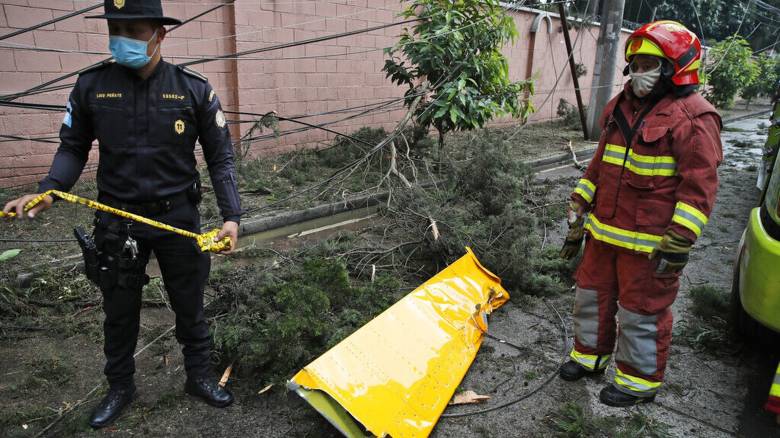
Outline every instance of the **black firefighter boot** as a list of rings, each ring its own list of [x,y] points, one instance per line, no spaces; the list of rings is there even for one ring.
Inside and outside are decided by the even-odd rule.
[[[219,386],[217,381],[213,376],[188,376],[185,386],[185,392],[193,396],[203,399],[208,404],[220,408],[227,407],[233,403],[234,398],[231,392]]]
[[[629,394],[622,391],[612,384],[610,384],[602,389],[599,396],[601,403],[614,407],[629,407],[640,404],[653,402],[655,398],[655,394],[645,397],[638,396]]]
[[[570,360],[562,365],[559,370],[559,375],[563,380],[570,381],[575,381],[587,376],[598,376],[604,373],[604,368],[594,371],[590,371],[578,363],[572,360]]]
[[[110,387],[106,395],[96,407],[93,411],[89,421],[90,426],[96,429],[104,427],[112,423],[119,416],[126,406],[130,404],[134,397],[136,392],[136,386],[132,383],[128,385]]]

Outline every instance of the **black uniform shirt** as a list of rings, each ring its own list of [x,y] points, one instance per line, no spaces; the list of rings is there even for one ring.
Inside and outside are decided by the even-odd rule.
[[[97,174],[97,186],[99,191],[126,202],[150,202],[178,194],[189,188],[198,177],[195,154],[196,139],[200,142],[223,219],[239,222],[241,210],[236,181],[233,151],[225,119],[218,99],[206,78],[196,72],[161,61],[146,80],[140,78],[132,70],[114,63],[109,63],[81,74],[70,96],[60,135],[61,142],[48,175],[39,185],[39,192],[51,189],[70,190],[82,172],[94,139],[98,140],[100,155]]]

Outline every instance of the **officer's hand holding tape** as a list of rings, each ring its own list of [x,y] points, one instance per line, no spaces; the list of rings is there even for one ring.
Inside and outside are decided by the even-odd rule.
[[[560,252],[560,257],[569,260],[576,257],[580,250],[584,234],[584,210],[582,206],[576,202],[573,201],[569,203],[568,216],[569,230],[565,239],[564,244]]]
[[[230,249],[225,250],[219,252],[223,254],[228,254],[232,253],[235,249],[237,244],[238,238],[238,223],[231,221],[225,221],[220,231],[217,236],[216,241],[221,241],[224,237],[229,237],[231,242]]]
[[[3,209],[4,214],[15,213],[16,218],[34,218],[39,213],[51,207],[54,199],[50,196],[45,196],[42,201],[27,211],[27,214],[24,214],[24,207],[31,201],[41,195],[39,194],[28,194],[13,200],[6,203]]]
[[[652,260],[658,258],[659,260],[656,273],[661,274],[681,272],[688,261],[692,244],[689,240],[670,230],[668,230],[664,235],[656,247],[648,257]]]

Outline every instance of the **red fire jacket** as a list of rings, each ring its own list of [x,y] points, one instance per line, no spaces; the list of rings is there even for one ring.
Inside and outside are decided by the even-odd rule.
[[[587,170],[572,194],[572,199],[584,206],[589,213],[586,222],[586,228],[592,238],[632,252],[650,253],[667,229],[672,230],[694,242],[707,222],[715,200],[718,184],[717,167],[723,159],[720,135],[721,119],[714,107],[697,93],[680,98],[670,94],[659,101],[643,120],[631,144],[627,145],[613,116],[613,110],[617,104],[632,127],[642,108],[627,84],[623,92],[608,103],[601,118],[602,133],[597,151]]]

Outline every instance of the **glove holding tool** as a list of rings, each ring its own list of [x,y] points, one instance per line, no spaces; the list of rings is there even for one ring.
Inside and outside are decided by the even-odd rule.
[[[658,265],[656,269],[656,274],[668,274],[681,272],[689,260],[689,255],[692,245],[689,240],[673,231],[668,229],[656,247],[649,256],[649,260],[659,259]]]
[[[569,205],[568,217],[569,229],[562,248],[560,252],[560,257],[565,259],[570,260],[577,256],[581,248],[584,235],[584,226],[585,218],[580,205],[573,201]]]

